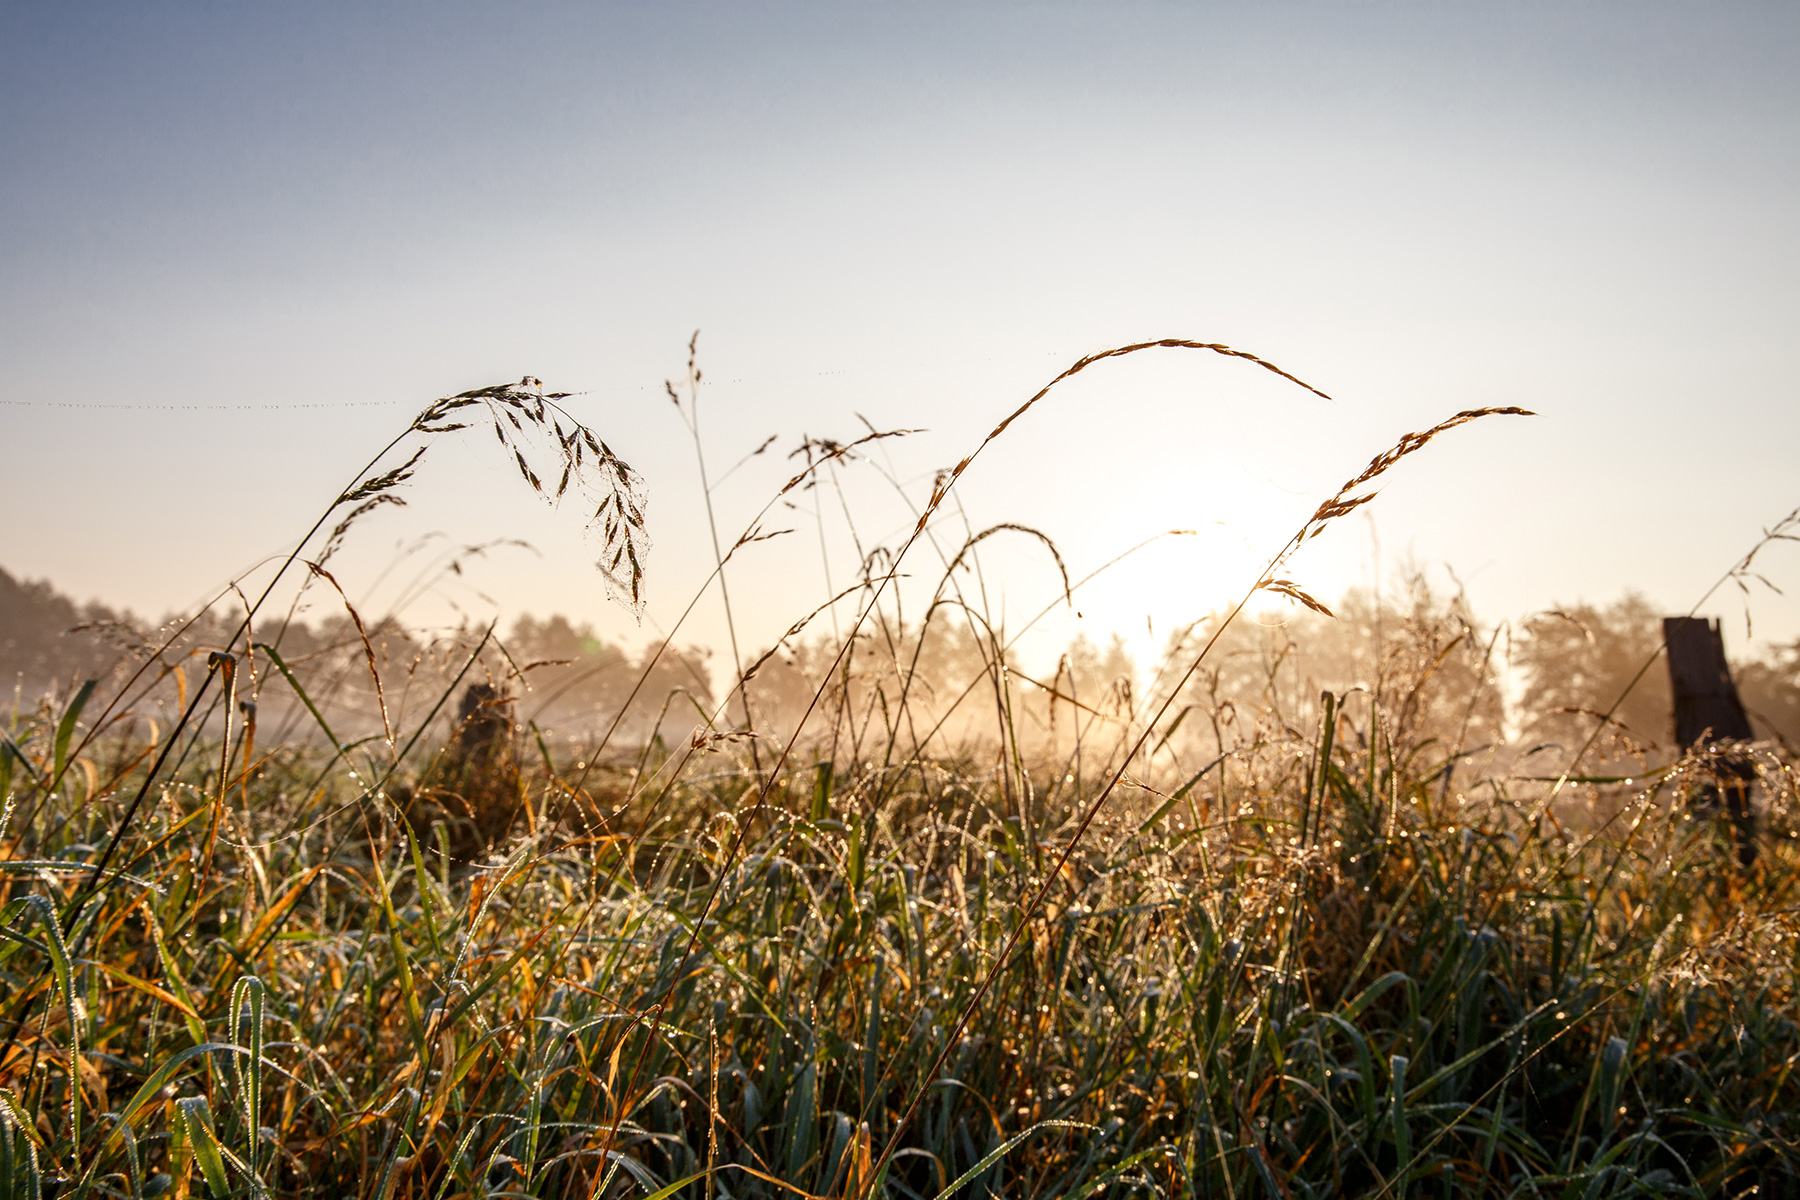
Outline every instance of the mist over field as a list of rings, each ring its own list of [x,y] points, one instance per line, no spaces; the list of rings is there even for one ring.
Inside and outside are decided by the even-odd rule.
[[[1800,17],[1767,5],[449,5],[0,8],[0,684],[0,1197],[585,1197],[594,1200],[1800,1195],[1800,498],[1796,320]]]

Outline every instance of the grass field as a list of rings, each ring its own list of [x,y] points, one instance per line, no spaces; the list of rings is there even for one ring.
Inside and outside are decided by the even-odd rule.
[[[1557,1196],[1800,1194],[1795,776],[1779,748],[1757,747],[1760,856],[1739,867],[1728,822],[1689,801],[1710,761],[1645,754],[1589,720],[1587,741],[1533,754],[1506,744],[1493,638],[1453,606],[1426,606],[1388,625],[1357,686],[1295,696],[1260,686],[1236,611],[1200,624],[1135,693],[1018,681],[999,635],[971,618],[967,677],[924,679],[931,630],[899,622],[886,587],[910,540],[853,588],[850,637],[807,643],[810,687],[780,730],[743,728],[780,661],[722,688],[717,721],[685,740],[537,727],[506,703],[522,682],[488,630],[418,648],[404,682],[392,668],[404,630],[362,624],[337,647],[284,655],[282,613],[206,618],[150,646],[102,684],[15,706],[0,761],[7,801],[0,837],[0,1196],[312,1195],[319,1196]],[[330,551],[401,486],[442,431],[491,426],[530,488],[588,496],[616,594],[635,604],[642,580],[642,480],[530,381],[438,401],[343,490],[288,564],[330,590]],[[1290,551],[1363,503],[1382,474],[1450,428],[1508,411],[1467,413],[1401,440],[1326,501],[1244,593],[1325,608],[1283,572]],[[978,538],[948,558],[928,623],[964,612],[956,568]],[[974,456],[939,478],[914,540]],[[1250,357],[1205,343],[1152,343],[1082,360],[1163,348]],[[986,724],[945,726],[960,687]]]

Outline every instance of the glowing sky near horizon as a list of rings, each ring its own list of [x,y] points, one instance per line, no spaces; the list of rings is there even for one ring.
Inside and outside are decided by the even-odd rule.
[[[699,327],[707,465],[719,476],[772,434],[778,442],[714,489],[728,542],[793,470],[785,455],[803,435],[848,439],[872,424],[926,430],[891,442],[767,524],[795,532],[751,548],[730,576],[743,642],[760,647],[853,575],[858,553],[904,533],[935,472],[971,451],[995,421],[1084,352],[1158,336],[1226,342],[1268,357],[1332,394],[1329,404],[1238,361],[1162,350],[1084,372],[981,455],[942,540],[1004,520],[1043,530],[1079,577],[1158,530],[1189,528],[1103,575],[1025,646],[1043,654],[1079,629],[1148,641],[1230,599],[1306,512],[1398,436],[1468,406],[1519,404],[1543,415],[1463,427],[1397,471],[1375,507],[1318,541],[1290,572],[1325,597],[1418,567],[1494,621],[1637,588],[1670,612],[1684,610],[1800,495],[1800,10],[1778,5],[13,5],[0,6],[0,505],[0,568],[148,615],[187,606],[293,540],[363,460],[433,396],[530,374],[582,395],[575,408],[649,479],[654,546],[645,626],[607,604],[574,512],[552,513],[527,493],[488,438],[441,445],[399,509],[369,520],[338,572],[359,595],[405,545],[528,539],[535,549],[497,548],[411,611],[420,620],[558,610],[635,642],[671,625],[712,564],[691,444],[661,390]],[[1056,594],[1054,567],[1026,537],[988,541],[978,582],[1015,628]],[[1751,598],[1759,637],[1800,637],[1800,590]],[[679,636],[723,648],[719,605],[708,600]],[[1776,547],[1765,561],[1775,582],[1800,585],[1800,547]],[[433,548],[390,573],[369,602],[391,601]],[[1741,601],[1724,593],[1710,605],[1742,640]],[[928,584],[942,561],[922,548],[911,573]]]

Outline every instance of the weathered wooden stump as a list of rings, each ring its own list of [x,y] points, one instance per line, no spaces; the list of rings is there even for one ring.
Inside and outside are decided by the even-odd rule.
[[[450,857],[457,862],[470,862],[505,838],[522,809],[524,801],[521,776],[514,751],[512,701],[502,691],[484,682],[470,685],[461,697],[451,739],[424,775],[417,790],[396,791],[395,798],[420,840],[430,842],[432,825],[444,824]]]
[[[1750,792],[1757,771],[1746,756],[1713,749],[1720,743],[1747,742],[1755,736],[1728,668],[1719,623],[1702,618],[1676,617],[1663,620],[1672,690],[1676,741],[1685,749],[1708,756],[1714,781],[1703,786],[1694,799],[1699,805],[1716,809],[1723,800],[1735,828],[1739,863],[1749,866],[1757,856]]]

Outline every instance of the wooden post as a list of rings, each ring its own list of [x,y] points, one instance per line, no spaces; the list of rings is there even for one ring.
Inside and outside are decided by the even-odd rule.
[[[1704,750],[1719,742],[1752,740],[1754,735],[1726,662],[1719,623],[1702,618],[1674,617],[1663,622],[1674,705],[1675,737],[1684,750]],[[1714,782],[1703,786],[1695,798],[1700,805],[1717,808],[1722,794],[1736,831],[1739,862],[1748,867],[1756,858],[1754,819],[1750,806],[1750,790],[1756,774],[1753,764],[1741,755],[1723,754],[1713,759]]]

